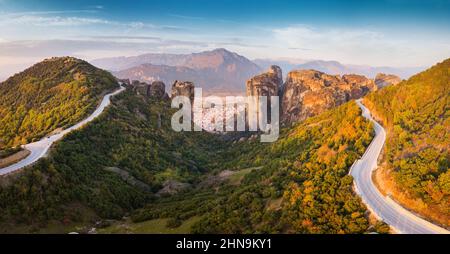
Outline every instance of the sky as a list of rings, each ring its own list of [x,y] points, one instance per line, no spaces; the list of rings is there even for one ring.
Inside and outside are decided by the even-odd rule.
[[[104,57],[137,55],[144,53],[189,53],[221,48],[225,48],[252,59],[260,58],[281,59],[279,58],[334,60],[348,64],[402,67],[429,66],[450,57],[450,0],[358,0],[289,1],[277,0],[204,0],[124,1],[102,0],[95,1],[77,0],[67,1],[45,0],[0,0],[0,79],[47,57],[69,55],[88,60]]]

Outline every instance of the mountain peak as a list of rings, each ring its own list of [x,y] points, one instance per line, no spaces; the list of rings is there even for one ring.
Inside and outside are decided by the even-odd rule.
[[[224,48],[217,48],[213,50],[212,51],[212,52],[216,52],[223,53],[233,54],[232,52]]]
[[[215,49],[210,51],[210,52],[217,53],[223,55],[238,55],[237,53],[230,51],[224,48],[217,48]],[[207,51],[205,52],[200,52],[202,53],[206,53]]]
[[[259,73],[261,68],[245,57],[224,48],[218,48],[212,50],[189,54],[147,54],[139,56],[125,58],[118,58],[102,59],[94,61],[97,65],[110,70],[115,70],[115,74],[121,78],[138,79],[136,80],[147,81],[160,80],[166,83],[173,83],[175,79],[185,80],[194,82],[198,87],[202,87],[209,92],[220,92],[243,93],[246,80]]]
[[[44,59],[42,62],[47,62],[63,60],[76,61],[83,61],[79,59],[71,56],[61,56],[59,57],[52,57]]]
[[[210,51],[205,51],[193,54],[194,55],[218,55],[224,58],[232,58],[237,59],[237,58],[241,59],[245,59],[248,60],[246,58],[234,52],[228,50],[224,48],[217,48]]]

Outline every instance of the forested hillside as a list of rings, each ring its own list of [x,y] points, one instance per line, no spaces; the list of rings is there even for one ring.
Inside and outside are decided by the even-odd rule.
[[[38,139],[61,127],[67,127],[81,120],[94,110],[105,92],[118,87],[117,83],[112,75],[91,65],[84,61],[69,57],[47,59],[15,75],[0,84],[0,150],[10,147],[30,142]]]
[[[239,174],[246,172],[237,182],[233,176],[213,189],[208,185],[183,195],[160,200],[134,213],[132,219],[137,222],[159,218],[169,218],[168,226],[179,225],[183,221],[194,216],[201,218],[192,227],[192,232],[201,233],[360,233],[371,231],[387,232],[389,228],[380,223],[370,227],[365,207],[358,196],[352,190],[352,178],[348,173],[350,166],[363,153],[373,136],[372,125],[360,116],[360,110],[353,101],[319,116],[308,120],[290,130],[286,130],[277,142],[270,144],[265,144],[254,141],[235,144],[224,153],[222,170],[233,169]]]
[[[176,133],[170,127],[171,110],[167,101],[138,96],[130,89],[113,99],[112,106],[102,115],[85,128],[70,134],[53,148],[50,156],[20,174],[2,178],[0,182],[0,229],[5,232],[65,232],[76,229],[74,225],[95,225],[96,221],[110,219],[120,220],[125,215],[130,215],[134,222],[151,220],[159,218],[168,219],[167,226],[176,228],[186,220],[195,221],[190,231],[218,233],[245,232],[346,233],[361,233],[375,230],[385,232],[389,229],[380,224],[371,229],[365,207],[352,189],[352,177],[347,173],[355,159],[362,154],[372,137],[372,127],[360,114],[359,108],[352,102],[284,131],[277,143],[267,144],[257,141],[229,142],[209,133]]]
[[[204,133],[175,133],[170,127],[171,110],[169,102],[156,100],[137,95],[131,89],[113,98],[112,106],[85,128],[71,133],[53,147],[50,158],[42,159],[34,166],[16,175],[0,178],[0,231],[10,231],[28,232],[49,227],[52,221],[64,225],[72,225],[78,223],[92,224],[100,218],[120,218],[132,210],[141,207],[155,199],[157,193],[168,179],[189,184],[195,184],[199,176],[205,173],[217,163],[213,149],[219,140],[214,136]]]
[[[450,93],[450,59],[449,59],[395,86],[387,87],[371,94],[364,101],[374,114],[388,129],[388,135],[385,153],[386,164],[380,173],[379,185],[405,206],[444,225],[450,226]]]

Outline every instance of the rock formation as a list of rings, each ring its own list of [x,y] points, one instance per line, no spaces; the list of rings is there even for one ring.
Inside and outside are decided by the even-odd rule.
[[[283,82],[281,68],[278,66],[272,65],[267,72],[258,75],[254,77],[247,81],[246,86],[246,92],[247,96],[267,96],[267,118],[270,122],[271,116],[271,100],[270,96],[278,96],[281,94]],[[260,111],[258,107],[257,112]],[[257,106],[258,104],[258,98],[257,100]]]
[[[375,78],[375,83],[378,88],[382,88],[389,85],[395,85],[401,82],[401,78],[395,75],[388,74],[378,73]]]
[[[141,86],[142,85],[147,83],[140,82],[139,80],[132,80],[131,83],[132,86],[135,87]]]
[[[342,81],[345,83],[340,85],[339,87],[345,91],[348,97],[347,100],[356,99],[360,98],[366,94],[370,91],[376,90],[377,88],[373,80],[369,79],[366,77],[362,75],[351,74],[347,74],[342,76]]]
[[[176,96],[185,96],[189,97],[193,102],[194,96],[194,85],[192,82],[184,81],[186,82],[176,80],[173,85],[171,91],[171,98],[173,98]]]
[[[376,89],[376,87],[373,81],[363,76],[354,74],[341,76],[337,75],[330,75],[314,70],[296,70],[289,73],[285,82],[282,95],[281,116],[282,123],[291,123],[304,120],[309,117],[319,114],[328,109],[335,107],[352,99],[356,99],[362,97],[370,91]]]
[[[131,85],[136,93],[147,96],[148,97],[156,99],[167,99],[168,97],[167,93],[165,91],[165,85],[163,82],[159,81],[155,81],[150,84],[136,80],[131,81]]]
[[[165,85],[163,82],[159,81],[155,81],[151,83],[153,84],[147,86],[147,93],[146,91],[147,96],[154,98],[164,98],[166,93],[165,92]]]
[[[281,68],[277,66],[271,66],[267,72],[258,75],[254,77],[247,81],[246,86],[246,92],[247,96],[274,96],[279,95],[281,90],[283,81],[282,76]]]
[[[130,86],[131,84],[130,80],[128,79],[118,79],[116,80],[124,85]]]

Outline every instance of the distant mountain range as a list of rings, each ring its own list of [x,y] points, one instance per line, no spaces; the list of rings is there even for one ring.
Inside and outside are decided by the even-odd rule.
[[[211,92],[218,93],[222,92],[233,93],[243,93],[245,90],[245,81],[263,70],[249,59],[224,49],[215,49],[215,50],[189,54],[147,54],[130,57],[122,57],[106,58],[94,60],[91,63],[101,68],[112,71],[117,77],[135,79],[145,81],[161,80],[170,86],[175,80],[179,79],[194,82],[196,86],[204,88],[206,92]]]
[[[287,59],[256,59],[252,61],[243,56],[234,53],[222,48],[215,50],[189,54],[156,54],[152,53],[128,57],[117,57],[97,59],[90,62],[100,68],[112,71],[114,75],[120,78],[126,78],[149,82],[156,80],[160,80],[167,84],[167,90],[176,79],[181,80],[194,82],[197,87],[202,87],[205,94],[236,93],[245,93],[245,82],[255,75],[260,73],[272,65],[277,65],[281,67],[284,76],[292,70],[307,69],[311,69],[327,73],[333,75],[356,74],[363,75],[369,78],[374,78],[379,73],[395,74],[403,79],[406,79],[424,69],[423,67],[407,67],[403,68],[389,67],[376,67],[361,65],[349,65],[334,61]]]
[[[292,70],[305,69],[311,69],[327,73],[333,75],[356,74],[363,75],[369,78],[374,78],[379,73],[385,73],[397,75],[403,79],[406,79],[417,73],[427,68],[423,67],[375,67],[364,65],[353,65],[343,64],[337,61],[309,60],[311,61],[299,60],[298,62],[286,60],[260,59],[256,59],[252,61],[261,67],[261,68],[266,69],[275,64],[282,68],[284,75]]]

